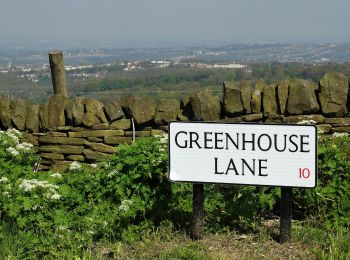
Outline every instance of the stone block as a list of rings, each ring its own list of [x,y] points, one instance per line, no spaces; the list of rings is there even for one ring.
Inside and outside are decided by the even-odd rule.
[[[53,144],[59,144],[76,145],[83,145],[85,139],[81,138],[61,137],[57,137],[43,136],[38,138],[40,143]]]
[[[122,130],[92,130],[90,131],[71,132],[68,133],[69,138],[70,137],[78,138],[80,137],[84,138],[91,137],[97,137],[116,136],[124,136],[124,131]]]

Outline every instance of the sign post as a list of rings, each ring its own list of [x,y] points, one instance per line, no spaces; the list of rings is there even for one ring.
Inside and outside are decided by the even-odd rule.
[[[317,131],[314,125],[302,125],[282,124],[278,125],[241,123],[235,124],[200,122],[170,122],[169,127],[169,177],[170,181],[196,183],[192,186],[194,199],[193,203],[194,221],[193,234],[195,238],[195,230],[202,225],[202,221],[196,222],[203,214],[203,210],[199,210],[197,206],[203,203],[203,186],[195,186],[204,183],[214,183],[281,187],[281,242],[290,242],[291,221],[292,187],[311,188],[316,187],[317,171]]]
[[[203,221],[204,213],[203,205],[204,203],[204,185],[195,183],[196,184],[193,184],[193,213],[192,224],[191,235],[192,239],[197,240],[201,239],[203,235],[203,231],[204,219]]]

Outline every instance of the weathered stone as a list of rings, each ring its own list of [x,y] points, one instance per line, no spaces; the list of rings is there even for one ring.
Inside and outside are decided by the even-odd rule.
[[[66,132],[71,130],[73,128],[70,126],[58,126],[57,129],[59,131],[65,131]]]
[[[93,137],[88,137],[87,140],[91,142],[103,142],[103,138]]]
[[[44,104],[40,104],[39,107],[39,116],[40,130],[45,131],[47,131],[49,128],[48,110],[48,103]]]
[[[84,143],[85,139],[81,138],[60,137],[53,137],[47,136],[43,136],[38,138],[40,143],[56,144],[60,144],[77,145],[81,145]]]
[[[26,125],[26,129],[31,132],[38,132],[39,130],[40,125],[39,124],[39,105],[32,104],[28,104],[27,107],[27,114]]]
[[[80,132],[90,130],[90,128],[80,127],[72,127],[71,126],[70,131],[75,132]]]
[[[64,160],[64,156],[63,154],[53,153],[41,153],[40,156],[41,158],[53,160]]]
[[[266,84],[264,80],[257,80],[255,84],[255,90],[259,90],[263,93],[264,90],[267,85]]]
[[[340,126],[338,127],[332,127],[331,131],[333,132],[337,132],[350,133],[350,126]]]
[[[156,109],[155,116],[155,123],[159,125],[164,124],[166,124],[177,119],[177,116],[180,110],[180,104],[178,100],[174,99],[161,99]]]
[[[298,79],[296,80],[291,80],[289,88],[289,93],[287,107],[288,112],[292,115],[309,114],[315,113],[319,110],[319,106],[317,102],[315,92],[318,88],[318,86],[312,82],[306,80]]]
[[[251,113],[251,99],[252,93],[253,91],[251,86],[251,82],[247,80],[243,80],[240,85],[241,91],[241,98],[245,114],[246,113]]]
[[[213,96],[211,92],[209,90],[205,90],[203,91],[197,92],[192,96],[190,97],[192,109],[194,114],[194,118],[197,119],[201,119],[205,121],[212,121],[219,120],[220,118],[221,109],[220,100],[218,96]]]
[[[110,121],[114,121],[120,119],[124,117],[124,113],[122,109],[121,105],[116,102],[111,102],[113,103],[109,103],[104,107],[106,115],[107,115],[107,119]]]
[[[150,132],[151,131],[135,131],[135,136],[138,137],[149,137],[151,135]],[[125,136],[128,137],[132,137],[133,135],[133,131],[125,131]]]
[[[326,118],[325,121],[326,124],[332,124],[334,126],[346,126],[350,125],[350,117],[345,117],[343,118]]]
[[[348,80],[344,74],[338,73],[326,73],[320,81],[320,90],[319,97],[321,105],[322,112],[326,115],[337,115],[337,116],[346,114],[348,112],[347,107],[349,88],[349,84]]]
[[[50,98],[48,105],[48,124],[49,128],[52,128],[65,125],[65,107],[68,101],[68,99],[67,98],[60,95],[55,95]]]
[[[85,161],[85,157],[82,155],[68,155],[66,158],[67,160],[74,161],[82,162]]]
[[[24,132],[25,128],[27,112],[27,104],[24,100],[17,98],[12,100],[10,105],[11,109],[11,117],[12,125],[17,129]]]
[[[132,137],[123,137],[111,136],[108,136],[104,137],[104,143],[113,145],[114,144],[131,144],[132,142]]]
[[[131,121],[130,119],[126,119],[122,118],[123,119],[120,119],[111,123],[110,128],[111,129],[116,130],[120,129],[118,130],[126,130],[131,129]]]
[[[91,129],[94,130],[106,130],[110,128],[110,126],[108,122],[104,123],[100,123],[92,126]]]
[[[130,106],[135,103],[135,98],[132,96],[123,96],[125,97],[121,97],[119,101],[125,115],[129,118],[133,117],[132,116],[132,113],[130,109]]]
[[[168,125],[163,125],[165,126],[158,126],[159,129],[164,131],[167,132],[168,132],[168,127],[169,129]]]
[[[47,165],[40,164],[38,168],[39,171],[46,171],[51,169],[51,166]]]
[[[68,133],[69,137],[80,137],[84,138],[89,137],[97,137],[116,136],[122,136],[124,135],[124,131],[122,130],[92,130],[90,131],[71,132]]]
[[[277,105],[276,94],[276,85],[272,85],[265,85],[263,92],[264,93],[263,98],[263,111],[265,116],[274,115],[276,115],[278,111]]]
[[[163,130],[162,130],[155,129],[151,130],[151,136],[153,137],[157,136],[161,136],[165,134]]]
[[[22,135],[23,141],[33,144],[35,146],[39,145],[38,144],[38,137],[32,134],[24,132],[23,134],[22,132]]]
[[[299,123],[303,121],[313,121],[318,124],[322,124],[325,122],[325,118],[323,115],[317,114],[315,115],[300,115],[294,116],[284,117],[284,122],[293,123]]]
[[[66,106],[65,111],[66,115],[67,123],[68,124],[72,126],[77,126],[81,125],[84,119],[85,107],[84,108],[85,103],[85,99],[81,97],[74,97],[73,99],[69,100]]]
[[[40,152],[51,152],[61,154],[82,154],[83,152],[84,147],[82,146],[63,145],[43,145],[38,148]]]
[[[255,114],[251,114],[243,116],[242,117],[242,121],[248,122],[259,121],[263,119],[263,115],[262,113],[259,113]]]
[[[272,115],[269,115],[267,119],[263,122],[267,124],[272,124],[281,123],[283,121],[284,117],[282,115],[278,115],[274,114],[276,115],[270,114]]]
[[[110,156],[110,154],[100,153],[102,152],[93,151],[89,149],[84,149],[83,154],[85,155],[86,159],[98,161],[102,161],[106,159]]]
[[[146,127],[142,127],[138,128],[138,130],[143,131],[151,131],[153,128],[150,126],[144,126]]]
[[[288,98],[289,88],[289,84],[290,84],[288,80],[283,80],[279,82],[277,87],[278,99],[278,103],[280,111],[281,114],[285,114],[286,110],[286,107]]]
[[[195,95],[195,93],[193,92],[188,94],[181,99],[180,104],[181,112],[179,112],[178,116],[179,120],[184,121],[188,121],[194,117],[194,113],[192,109],[191,102],[191,97]]]
[[[140,98],[136,98],[134,103],[131,104],[129,108],[131,113],[131,116],[134,120],[135,124],[139,125],[143,125],[152,123],[154,119],[156,107],[156,104],[153,98],[148,96],[147,96]]]
[[[327,124],[319,124],[321,125],[316,125],[318,133],[322,134],[326,134],[330,133],[332,126],[333,125]]]
[[[105,144],[99,143],[93,143],[86,141],[85,140],[84,144],[86,147],[94,151],[96,151],[104,153],[110,153],[112,154],[116,152],[115,147],[109,146]]]
[[[0,95],[0,128],[8,129],[11,128],[11,110],[10,105],[11,107],[11,102],[9,96]]]
[[[220,120],[221,123],[235,123],[242,122],[242,117],[232,117],[230,118],[225,118]]]
[[[225,114],[226,115],[230,117],[236,116],[242,114],[244,110],[243,109],[243,105],[241,99],[241,91],[238,85],[234,82],[225,81],[223,84],[223,102]]]
[[[251,112],[254,113],[260,113],[261,111],[261,100],[262,94],[261,90],[254,90],[252,94],[251,101]]]
[[[183,110],[180,110],[177,116],[177,119],[180,121],[189,121],[189,118],[185,115]]]
[[[68,169],[72,162],[70,161],[57,161],[51,166],[51,170],[55,172],[61,172],[67,169]]]
[[[96,100],[88,98],[87,97],[84,101],[85,111],[82,124],[89,127],[97,124],[102,123],[108,122],[104,113],[104,108],[103,104]]]
[[[49,132],[48,131],[47,136],[54,137],[67,137],[67,133],[59,132]]]

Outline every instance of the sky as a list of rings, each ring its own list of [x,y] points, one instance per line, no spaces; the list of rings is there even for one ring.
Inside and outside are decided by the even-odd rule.
[[[119,47],[135,47],[191,45],[251,43],[272,42],[286,43],[291,42],[350,42],[350,0],[344,0],[123,0],[0,0],[0,41],[14,42],[24,40],[36,42],[70,42],[82,45],[90,43],[112,43]]]

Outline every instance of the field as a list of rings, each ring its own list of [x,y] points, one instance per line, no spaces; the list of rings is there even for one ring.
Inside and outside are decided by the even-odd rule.
[[[168,181],[167,175],[168,168],[167,141],[166,136],[141,139],[131,145],[120,145],[111,159],[100,164],[84,164],[74,163],[64,172],[37,172],[33,170],[36,159],[32,145],[21,142],[21,135],[17,130],[0,131],[0,259],[259,259],[263,258],[274,259],[350,259],[350,234],[349,230],[350,216],[350,177],[350,137],[346,134],[336,134],[332,136],[320,136],[318,149],[319,171],[318,186],[314,189],[294,189],[292,243],[278,244],[279,211],[280,189],[276,188],[224,185],[205,185],[205,234],[203,240],[195,241],[190,239],[189,232],[191,225],[192,199],[192,186],[188,184],[175,184]]]

